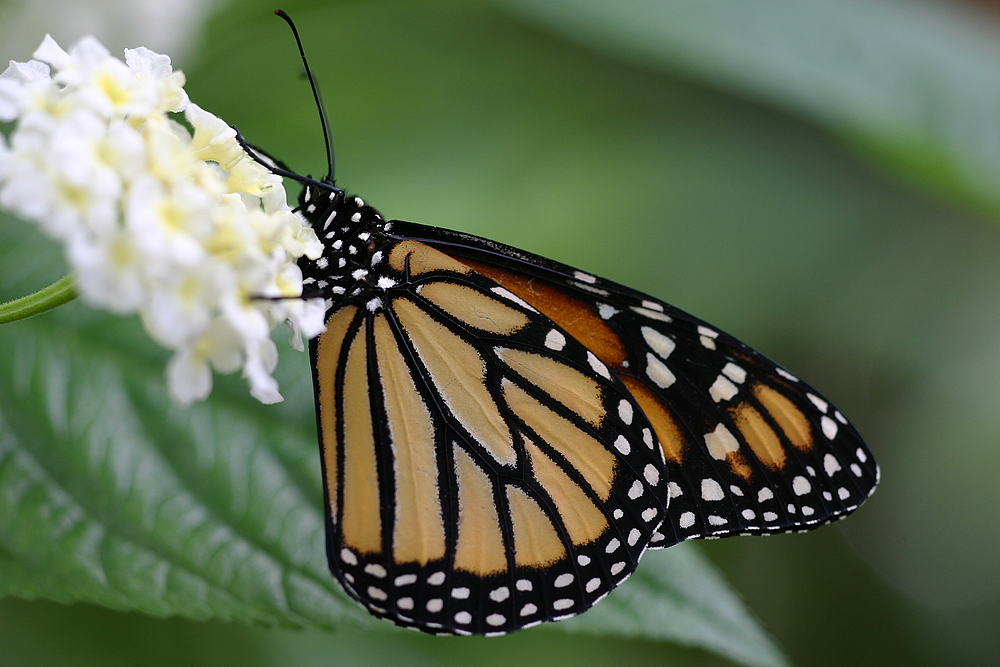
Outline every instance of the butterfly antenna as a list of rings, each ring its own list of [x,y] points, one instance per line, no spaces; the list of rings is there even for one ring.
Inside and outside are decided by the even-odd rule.
[[[325,140],[328,163],[328,171],[327,180],[333,183],[335,172],[335,150],[329,122],[318,86],[309,66],[296,26],[288,14],[282,10],[278,9],[273,12],[287,22],[293,33],[305,71],[311,87],[318,110]]]

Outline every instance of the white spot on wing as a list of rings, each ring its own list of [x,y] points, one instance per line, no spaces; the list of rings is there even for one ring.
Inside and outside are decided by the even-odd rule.
[[[647,353],[646,357],[647,365],[647,374],[652,381],[659,387],[663,389],[670,387],[676,380],[676,378],[666,365],[651,353]]]
[[[824,457],[823,461],[824,469],[827,475],[831,476],[842,469],[838,460],[831,453],[827,453]]]
[[[631,309],[635,312],[648,318],[664,322],[673,322],[672,318],[664,313],[637,306],[632,306]]]
[[[739,442],[723,423],[719,423],[713,432],[709,433],[704,436],[705,442],[711,456],[718,460],[724,460],[728,453],[739,451]]]
[[[825,415],[821,419],[821,427],[824,434],[828,439],[832,439],[836,437],[838,430],[837,422]]]
[[[600,303],[602,304],[598,304],[598,313],[601,319],[608,320],[616,314],[620,312],[619,310],[608,304]]]
[[[691,527],[695,522],[695,516],[693,512],[688,511],[681,514],[679,518],[678,523],[679,527],[686,529]]]
[[[669,337],[650,327],[642,326],[641,331],[644,339],[651,349],[662,358],[666,359],[676,347],[676,343]]]
[[[623,423],[629,426],[632,422],[633,416],[633,409],[631,404],[626,400],[622,399],[619,404],[618,409],[619,416]]]
[[[780,367],[775,369],[777,374],[793,382],[799,382],[799,379],[795,376],[789,373]]]
[[[522,299],[503,287],[498,286],[491,289],[492,292],[509,300],[533,312],[539,312]]]
[[[596,283],[597,280],[595,276],[579,271],[575,271],[574,276],[576,279],[586,283],[592,284]]]
[[[606,379],[611,379],[610,373],[606,365],[591,352],[588,349],[587,356],[588,362],[593,370]]]
[[[810,492],[811,488],[810,482],[804,476],[796,476],[792,482],[792,489],[795,494],[801,496]]]
[[[729,361],[722,370],[722,373],[732,381],[740,384],[744,382],[746,378],[746,371],[741,367]]]
[[[647,428],[643,428],[643,440],[647,447],[652,450],[655,446],[651,430]]]
[[[655,466],[651,464],[647,464],[644,469],[643,475],[646,480],[650,485],[654,485],[658,484],[660,478],[659,473]]]
[[[364,572],[378,578],[383,578],[387,575],[387,571],[382,565],[375,563],[368,563],[364,568]]]
[[[736,385],[723,375],[719,375],[709,389],[709,393],[714,402],[718,403],[722,401],[726,401],[732,399],[738,392]]]
[[[608,292],[606,290],[599,288],[587,283],[572,281],[570,284],[578,289],[582,289],[595,294],[602,296],[608,296]]]
[[[701,494],[703,499],[707,501],[721,501],[724,497],[724,492],[719,482],[711,478],[704,478],[701,483]]]
[[[825,413],[830,405],[826,401],[810,393],[805,394],[809,400],[815,405],[820,412]]]
[[[562,333],[555,329],[551,329],[547,334],[544,343],[547,348],[557,351],[559,351],[563,349],[566,343],[565,337]]]

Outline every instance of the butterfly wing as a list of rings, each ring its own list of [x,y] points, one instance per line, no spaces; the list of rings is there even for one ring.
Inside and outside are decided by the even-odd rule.
[[[430,633],[497,634],[583,612],[631,574],[664,518],[667,493],[663,455],[649,423],[631,391],[594,352],[536,308],[479,271],[427,245],[402,238],[382,249],[378,297],[343,301],[330,309],[326,331],[312,345],[328,515],[328,553],[331,569],[346,591],[375,614]]]
[[[738,340],[662,301],[547,259],[472,235],[397,221],[392,233],[426,243],[467,264],[534,306],[596,354],[628,389],[652,426],[663,449],[668,477],[668,517],[650,546],[665,547],[685,539],[804,530],[850,514],[873,492],[880,476],[876,462],[858,434],[839,411],[807,384]]]

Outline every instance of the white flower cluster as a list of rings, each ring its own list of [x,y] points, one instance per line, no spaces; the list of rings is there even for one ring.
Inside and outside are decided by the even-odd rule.
[[[47,36],[29,63],[12,62],[0,78],[0,121],[17,121],[8,141],[0,133],[0,205],[33,222],[63,244],[80,294],[89,304],[122,314],[137,312],[152,338],[175,352],[166,370],[171,396],[182,405],[207,397],[212,387],[211,366],[223,373],[242,369],[254,396],[266,404],[282,400],[272,373],[278,355],[269,333],[280,321],[289,320],[301,349],[300,335],[313,336],[323,330],[323,301],[303,301],[301,275],[295,260],[303,255],[316,259],[323,249],[315,234],[289,209],[281,179],[248,157],[235,140],[235,132],[218,118],[190,103],[183,89],[184,75],[172,70],[169,58],[141,47],[125,51],[125,63],[111,55],[95,38],[85,38],[67,52]],[[183,111],[194,135],[167,113]]]

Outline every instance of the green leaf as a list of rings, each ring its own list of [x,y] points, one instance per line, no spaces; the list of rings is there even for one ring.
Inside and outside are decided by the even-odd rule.
[[[221,380],[210,401],[186,410],[170,405],[163,382],[164,352],[145,339],[134,318],[107,317],[78,303],[0,328],[0,593],[70,602],[82,601],[155,615],[322,628],[379,624],[345,597],[326,568],[322,508],[322,494],[307,367],[303,354],[282,374],[282,388],[293,400],[274,408],[256,405],[239,381]],[[691,547],[681,547],[645,560],[639,574],[596,609],[564,628],[579,632],[672,641],[713,650],[748,665],[784,665],[778,651],[718,575]],[[14,258],[45,255],[27,228],[6,219],[2,228],[4,255],[0,277],[5,292],[17,291],[36,278],[31,271],[23,276]]]
[[[665,550],[648,552],[636,572],[622,587],[592,611],[565,622],[566,628],[581,632],[663,639],[686,645],[707,648],[742,664],[764,666],[787,664],[781,653],[748,612],[739,596],[731,590],[714,567],[708,563],[689,542]]]
[[[1000,35],[996,22],[954,3],[889,0],[791,0],[691,2],[684,0],[638,0],[624,3],[607,0],[497,0],[500,4],[571,37],[649,67],[679,70],[717,86],[795,112],[834,131],[888,165],[952,197],[1000,212]]]

